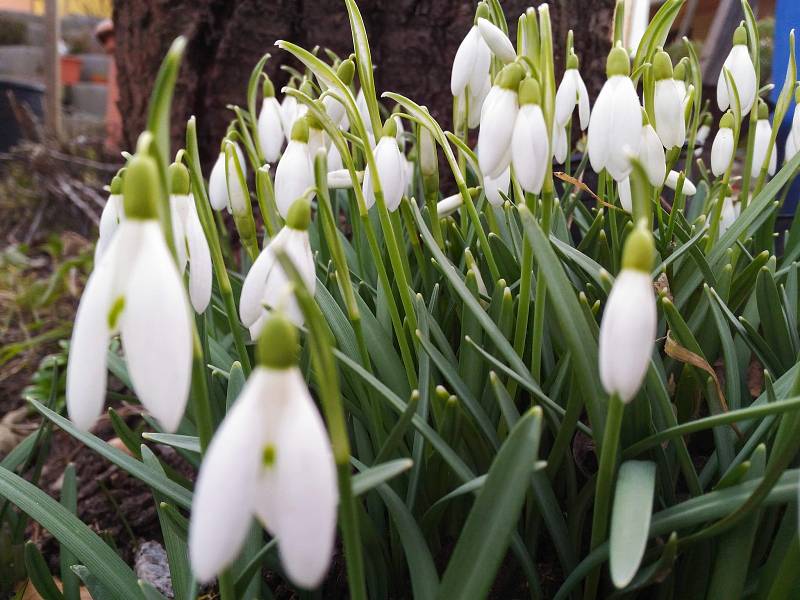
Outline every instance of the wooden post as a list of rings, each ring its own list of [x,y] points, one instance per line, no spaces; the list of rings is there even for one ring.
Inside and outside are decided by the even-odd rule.
[[[62,133],[61,110],[62,95],[60,75],[60,56],[59,52],[60,26],[59,5],[58,0],[45,0],[45,45],[44,52],[45,86],[46,90],[45,99],[45,125],[50,135],[60,139]]]

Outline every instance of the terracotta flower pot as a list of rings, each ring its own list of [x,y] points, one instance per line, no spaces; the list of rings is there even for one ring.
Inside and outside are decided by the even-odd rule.
[[[60,61],[61,73],[61,81],[63,85],[74,85],[80,81],[81,65],[81,59],[76,56],[62,56]]]

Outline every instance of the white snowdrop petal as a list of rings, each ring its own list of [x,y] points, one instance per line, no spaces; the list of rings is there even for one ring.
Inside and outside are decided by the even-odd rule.
[[[109,196],[101,214],[99,226],[99,233],[94,255],[94,262],[97,264],[109,245],[120,223],[124,218],[124,212],[122,195],[118,194],[113,194]]]
[[[619,182],[618,187],[619,200],[622,207],[627,213],[632,213],[632,196],[629,176]]]
[[[654,292],[649,274],[629,269],[621,272],[614,284],[606,305],[601,324],[599,339],[599,367],[602,385],[608,393],[618,393],[624,402],[629,402],[637,392],[643,380],[650,362],[656,331],[656,310]]]
[[[507,167],[497,178],[485,177],[483,181],[485,195],[487,199],[492,206],[501,206],[504,200],[500,193],[508,194],[510,182],[510,167]],[[458,197],[461,200],[460,194]]]
[[[573,69],[568,69],[565,72],[557,90],[555,101],[555,120],[556,124],[563,127],[567,124],[571,117],[577,101],[577,83],[575,79],[572,75]]]
[[[483,39],[494,55],[504,63],[510,63],[517,59],[516,52],[513,45],[505,33],[491,22],[484,18],[479,18],[477,26]]]
[[[655,87],[654,105],[655,111],[656,130],[666,149],[681,147],[685,140],[685,123],[683,113],[683,103],[673,79],[664,79],[656,82]]]
[[[716,176],[720,176],[727,171],[733,158],[734,148],[734,140],[732,128],[721,128],[718,131],[712,143],[710,159],[712,173]]]
[[[590,106],[589,95],[585,83],[580,75],[579,71],[575,70],[574,78],[576,79],[578,96],[579,119],[581,130],[585,130],[588,126],[590,117]]]
[[[455,194],[445,198],[437,203],[437,215],[441,218],[447,217],[455,212],[463,203],[463,197],[459,194]],[[485,180],[484,181],[484,185],[486,185]]]
[[[752,178],[757,178],[760,174],[762,167],[767,159],[767,155],[771,134],[771,125],[767,119],[759,119],[756,124],[756,128],[754,140],[751,174]],[[772,155],[776,154],[773,150]],[[773,161],[770,158],[770,163]],[[769,166],[772,167],[771,163]]]
[[[186,241],[189,257],[189,289],[191,302],[195,311],[199,314],[204,312],[210,301],[212,290],[212,265],[209,246],[194,204],[194,199],[190,197],[190,204],[186,227]]]
[[[790,160],[796,155],[797,151],[797,147],[795,144],[794,138],[792,135],[788,135],[786,140],[784,156],[784,162],[788,162]]]
[[[375,160],[380,180],[382,192],[387,209],[392,212],[398,208],[405,188],[405,182],[403,157],[399,150],[395,138],[383,136],[375,149]]]
[[[554,124],[553,138],[553,157],[558,164],[564,164],[567,158],[568,145],[567,140],[566,131],[564,127],[560,127]]]
[[[538,194],[541,190],[547,165],[550,160],[548,153],[547,129],[541,109],[538,105],[527,104],[520,109],[517,115],[511,142],[511,152],[515,175],[523,190],[532,193]]]
[[[338,500],[335,465],[329,439],[321,417],[310,396],[299,370],[295,368],[290,370],[292,384],[289,399],[282,415],[280,428],[276,433],[276,471],[273,528],[278,538],[281,561],[289,578],[303,588],[315,588],[320,584],[328,569],[331,560],[335,535]]]
[[[264,158],[269,163],[273,163],[279,158],[281,149],[285,138],[280,105],[275,97],[263,98],[262,106],[258,117],[257,128],[259,137],[259,141]]]
[[[796,104],[792,120],[792,123],[789,137],[792,137],[793,148],[800,148],[800,109],[798,109]]]
[[[327,184],[330,189],[348,189],[353,188],[353,182],[348,169],[340,169],[338,170],[333,170],[328,172],[327,177]]]
[[[605,168],[609,159],[612,118],[614,89],[619,82],[613,77],[605,82],[596,100],[589,122],[587,145],[587,150],[592,168],[598,174]]]
[[[172,260],[157,221],[144,221],[137,224],[141,229],[140,249],[125,287],[125,305],[121,321],[121,336],[128,370],[134,390],[142,403],[167,431],[176,431],[184,412],[189,390],[192,361],[192,327],[190,311],[181,278]]]
[[[189,536],[189,552],[192,570],[200,582],[209,582],[236,558],[249,530],[253,515],[251,508],[254,501],[258,471],[261,459],[262,431],[266,421],[261,407],[267,378],[264,370],[256,367],[241,393],[217,431],[202,461],[194,491]]]
[[[494,86],[490,91],[483,105],[477,149],[480,169],[484,176],[497,177],[508,165],[507,157],[510,161],[510,145],[518,108],[517,94],[513,91]]]
[[[655,187],[659,187],[663,184],[666,173],[666,159],[663,145],[654,128],[649,124],[642,127],[641,141],[639,151],[639,158],[644,168],[648,178],[649,183]]]
[[[327,160],[327,167],[329,172],[334,171],[342,170],[344,168],[341,156],[339,150],[335,144],[331,144],[331,145],[328,151]]]
[[[292,203],[304,194],[306,190],[314,185],[312,168],[306,144],[294,140],[289,142],[286,149],[277,166],[274,183],[276,204],[282,217],[286,218]]]
[[[724,200],[720,215],[719,232],[720,237],[733,224],[738,216],[738,211],[739,207],[738,203],[734,206],[731,196],[726,196]]]
[[[185,271],[188,258],[188,252],[186,242],[186,218],[189,195],[183,195],[171,194],[169,199],[171,212],[171,221],[173,233],[173,239],[175,246],[178,269],[182,275]]]
[[[297,99],[292,96],[286,94],[281,102],[280,109],[281,121],[285,138],[290,140],[291,136],[291,130],[294,124],[298,107]]]
[[[671,189],[676,190],[680,173],[672,169],[667,175],[664,184]],[[684,178],[682,190],[682,193],[687,196],[693,196],[696,192],[696,186],[688,179]]]
[[[262,300],[267,279],[276,262],[275,248],[282,247],[290,228],[283,227],[260,253],[250,268],[244,280],[240,297],[239,309],[241,321],[246,327],[250,327],[256,321],[263,311]]]
[[[469,82],[476,61],[477,51],[477,42],[480,35],[476,26],[473,26],[459,45],[453,61],[450,84],[452,96],[460,96],[464,91]]]
[[[748,46],[740,44],[732,47],[728,58],[725,62],[725,66],[729,68],[734,78],[742,107],[742,115],[748,115],[753,105],[756,97],[757,87],[755,69],[750,56]]]
[[[227,207],[228,203],[228,199],[225,163],[225,154],[221,151],[212,169],[209,179],[209,200],[211,205],[214,210],[219,211]]]
[[[491,86],[490,69],[492,54],[490,49],[478,31],[476,29],[477,36],[475,60],[473,66],[469,82],[471,96],[480,96],[481,93],[485,94]]]
[[[615,85],[612,89],[613,93],[611,108],[611,121],[608,131],[610,135],[608,157],[606,168],[615,180],[619,181],[627,177],[631,169],[629,155],[637,156],[641,137],[642,122],[639,100],[632,82],[628,77],[620,76],[614,76],[608,82],[616,80]]]

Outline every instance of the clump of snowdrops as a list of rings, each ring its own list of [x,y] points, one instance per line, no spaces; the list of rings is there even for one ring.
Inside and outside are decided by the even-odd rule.
[[[184,46],[179,38],[165,60],[153,94],[148,129],[111,186],[92,273],[77,313],[67,369],[67,418],[32,399],[41,415],[153,488],[176,597],[190,598],[214,585],[223,599],[274,597],[263,571],[294,588],[357,598],[614,597],[790,598],[800,582],[796,461],[800,447],[799,293],[800,219],[777,220],[788,183],[800,166],[800,117],[796,112],[781,168],[758,64],[758,33],[747,1],[713,99],[702,99],[701,73],[692,42],[684,40],[686,58],[674,65],[662,48],[683,1],[666,0],[633,53],[622,45],[623,2],[618,3],[606,82],[592,103],[569,34],[563,73],[555,73],[549,8],[546,3],[519,16],[515,44],[498,1],[480,2],[452,64],[453,132],[445,131],[423,106],[392,91],[377,95],[366,30],[354,0],[346,0],[355,54],[325,58],[284,40],[275,44],[301,64],[280,92],[257,64],[207,179],[200,166],[194,117],[186,124],[186,146],[173,155],[167,135],[170,99]],[[75,598],[79,577],[96,598],[160,597],[74,514],[74,474],[66,478],[63,506],[13,472],[36,447],[32,441],[2,462],[0,492],[60,541],[64,597]],[[132,457],[87,433],[105,405],[108,370],[130,387],[144,409],[149,431],[134,434],[112,410],[112,422]],[[150,448],[171,445],[199,470],[193,486],[166,468]],[[797,88],[793,34],[790,63],[771,121],[782,122]],[[32,582],[42,590],[52,583],[35,546],[26,555]],[[238,252],[226,253],[214,211],[231,213]],[[443,197],[439,181],[454,180],[457,194]],[[712,104],[723,113],[714,124]]]

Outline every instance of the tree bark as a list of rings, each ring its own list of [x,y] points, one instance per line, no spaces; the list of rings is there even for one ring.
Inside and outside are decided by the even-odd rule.
[[[344,0],[271,0],[141,0],[137,2],[113,0],[120,101],[126,144],[133,149],[137,134],[145,127],[147,102],[161,60],[172,40],[179,35],[187,36],[188,44],[174,97],[172,128],[174,149],[182,146],[185,121],[192,115],[196,115],[201,156],[206,164],[217,154],[219,143],[233,114],[225,107],[230,104],[244,105],[249,73],[264,51],[273,54],[266,67],[278,90],[289,77],[280,67],[290,58],[273,46],[275,40],[286,39],[310,49],[317,45],[345,56],[352,52],[352,40]],[[472,24],[475,4],[473,0],[359,0],[359,4],[370,40],[377,90],[395,90],[426,106],[449,129],[452,100],[449,90],[450,67],[458,45]],[[563,69],[565,40],[569,28],[575,31],[575,46],[590,93],[596,95],[604,79],[604,63],[610,44],[614,0],[561,0],[551,6],[557,80]],[[532,2],[528,0],[506,0],[503,5],[511,30],[511,39],[515,41],[516,19]]]

